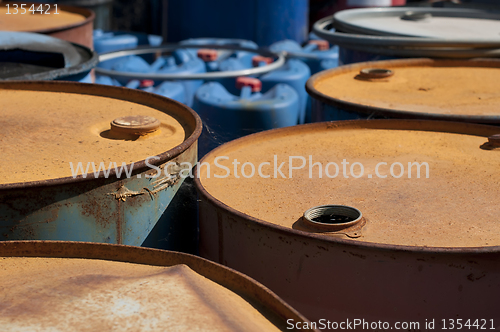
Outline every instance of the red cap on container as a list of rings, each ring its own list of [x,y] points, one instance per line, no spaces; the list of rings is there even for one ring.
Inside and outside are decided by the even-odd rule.
[[[140,86],[141,88],[145,88],[154,86],[154,82],[153,80],[145,79],[140,82]]]
[[[218,56],[217,50],[213,49],[199,49],[197,52],[197,56],[204,61],[208,62],[217,60]]]
[[[329,42],[325,40],[311,40],[307,43],[309,44],[313,44],[317,45],[318,50],[323,51],[328,50],[330,47]]]
[[[254,67],[256,67],[258,66],[260,62],[265,62],[266,64],[270,64],[274,61],[273,58],[269,57],[259,56],[261,55],[257,55],[252,58],[252,63]]]
[[[246,86],[250,86],[252,88],[252,92],[258,92],[262,90],[262,83],[259,79],[250,77],[238,77],[236,80],[236,87],[237,89],[241,89]]]

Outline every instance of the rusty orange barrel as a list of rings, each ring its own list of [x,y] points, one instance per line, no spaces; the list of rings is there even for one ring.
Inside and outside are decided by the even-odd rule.
[[[306,88],[312,99],[312,122],[375,118],[405,118],[454,121],[477,123],[500,124],[500,97],[496,88],[496,82],[500,73],[500,60],[447,60],[412,59],[408,60],[394,60],[358,63],[324,71],[312,76],[306,84]]]
[[[196,256],[159,250],[125,246],[87,243],[39,241],[11,241],[0,243],[0,276],[2,305],[0,309],[0,321],[3,331],[67,330],[82,331],[98,330],[147,331],[287,331],[293,321],[300,328],[311,325],[306,319],[265,287],[240,273]]]
[[[59,240],[141,245],[155,237],[165,245],[161,248],[196,252],[197,240],[197,224],[181,213],[182,220],[175,217],[176,205],[188,204],[177,193],[184,185],[184,173],[197,162],[197,141],[201,131],[201,120],[191,108],[170,99],[138,90],[70,82],[0,81],[0,96],[2,113],[1,152],[3,160],[0,166],[0,240]]]
[[[451,328],[448,319],[484,319],[488,327],[500,327],[500,228],[499,182],[500,127],[450,122],[414,120],[359,120],[317,123],[268,131],[248,136],[225,144],[205,156],[200,162],[196,184],[200,197],[200,252],[201,256],[243,272],[267,286],[311,320],[331,319],[338,322],[357,319],[360,324],[382,321],[396,330],[395,322],[419,323],[408,328],[421,331],[434,319],[436,327]]]
[[[63,5],[51,3],[50,4],[3,1],[0,5],[0,30],[7,31],[30,32],[46,34],[58,38],[74,43],[83,45],[93,50],[93,23],[95,15],[92,11],[84,8]]]

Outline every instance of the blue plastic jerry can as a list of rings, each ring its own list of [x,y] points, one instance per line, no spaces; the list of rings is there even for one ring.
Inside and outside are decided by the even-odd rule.
[[[115,37],[113,33],[109,32],[110,33],[104,33],[99,35],[99,37],[95,38],[93,43],[95,51],[99,54],[115,51],[132,48],[136,48],[138,45],[138,40],[136,36],[126,34]],[[117,59],[112,59],[99,63],[98,66],[99,67],[107,69],[111,69],[117,61],[123,61],[123,59],[129,59],[133,56],[127,56]]]
[[[278,84],[264,94],[260,93],[263,84],[258,79],[249,77],[238,77],[237,86],[241,90],[239,96],[231,94],[218,82],[209,82],[200,87],[196,93],[193,108],[200,116],[204,124],[204,129],[199,142],[199,157],[201,157],[219,145],[234,139],[257,132],[270,129],[296,125],[299,114],[299,96],[293,88],[285,84]]]
[[[148,92],[157,94],[177,101],[185,104],[185,91],[184,86],[181,82],[175,81],[166,81],[155,87],[155,82],[152,80],[132,80],[127,83],[126,87],[133,89],[139,89]]]
[[[303,48],[296,42],[292,40],[285,40],[274,43],[270,46],[270,50],[275,52],[280,51],[285,51],[297,54],[303,53],[305,57],[299,57],[299,59],[305,62],[309,66],[312,75],[323,70],[333,68],[338,66],[339,51],[337,46],[335,45],[331,47],[327,41],[319,39],[311,39]]]
[[[307,107],[310,98],[305,89],[305,85],[311,74],[309,67],[302,61],[297,59],[290,59],[281,67],[268,73],[264,74],[259,77],[262,83],[263,91],[268,91],[277,84],[284,83],[295,89],[299,97],[299,109],[300,107],[298,122],[299,124],[303,124],[306,119],[306,112],[311,110]],[[259,56],[255,56],[253,60],[255,66],[266,64],[273,61],[272,59]]]
[[[169,56],[160,58],[157,62],[162,61],[164,62],[159,66],[154,62],[151,67],[156,73],[181,73],[189,74],[202,73],[206,72],[205,63],[195,55],[183,49],[178,49]],[[193,102],[194,95],[197,89],[203,84],[203,80],[184,80],[180,81],[184,85],[185,93],[185,104],[191,107]]]

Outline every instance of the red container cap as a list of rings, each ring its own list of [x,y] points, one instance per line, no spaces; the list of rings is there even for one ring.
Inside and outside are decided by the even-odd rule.
[[[252,88],[252,92],[258,92],[262,90],[262,83],[259,79],[250,77],[238,77],[236,80],[236,87],[237,89],[241,89],[246,86],[250,86]]]
[[[217,60],[218,56],[217,50],[213,49],[199,49],[197,52],[197,54],[198,58],[199,58],[206,62],[213,61]]]
[[[141,88],[145,88],[154,86],[154,82],[153,80],[145,79],[140,82],[140,86]]]
[[[252,58],[252,64],[255,68],[256,67],[258,66],[260,62],[265,62],[266,64],[270,64],[274,61],[273,58],[269,57],[259,56],[261,55],[257,55]]]
[[[325,40],[311,40],[307,43],[309,44],[313,44],[317,45],[318,50],[323,51],[328,50],[330,47],[329,42]]]

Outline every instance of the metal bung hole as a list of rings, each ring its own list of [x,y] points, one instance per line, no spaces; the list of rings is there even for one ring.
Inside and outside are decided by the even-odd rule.
[[[390,77],[394,75],[394,73],[392,70],[380,68],[366,68],[361,70],[359,74],[362,78],[375,79],[385,78]]]
[[[362,213],[357,209],[352,207],[341,205],[325,205],[311,208],[305,212],[303,217],[306,223],[312,226],[319,227],[323,229],[328,229],[337,230],[352,226],[359,222],[362,218]]]
[[[150,116],[140,115],[136,115],[132,116],[127,116],[114,119],[111,123],[111,134],[119,134],[136,135],[140,136],[148,134],[153,132],[157,130],[160,126],[160,121],[155,118]]]

